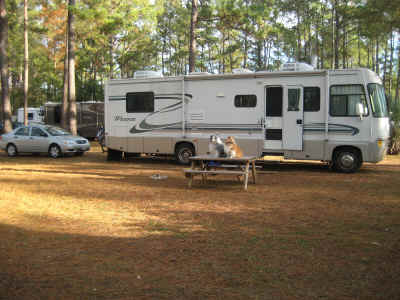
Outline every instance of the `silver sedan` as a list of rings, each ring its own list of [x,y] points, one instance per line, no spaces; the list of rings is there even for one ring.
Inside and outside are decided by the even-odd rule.
[[[15,156],[19,153],[48,153],[51,157],[56,158],[68,153],[79,155],[84,155],[82,154],[90,149],[90,144],[88,140],[79,136],[75,136],[61,128],[45,125],[36,124],[34,125],[24,126],[14,129],[11,133],[0,135],[0,149],[5,150],[9,156]]]

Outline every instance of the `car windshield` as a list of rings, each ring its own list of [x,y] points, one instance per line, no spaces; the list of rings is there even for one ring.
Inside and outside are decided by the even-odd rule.
[[[49,126],[44,127],[44,128],[50,135],[55,136],[62,136],[71,135],[71,133],[61,128],[57,127]]]
[[[373,116],[377,118],[388,117],[388,111],[387,106],[386,99],[383,86],[375,83],[372,83],[368,84],[368,89],[372,110]]]

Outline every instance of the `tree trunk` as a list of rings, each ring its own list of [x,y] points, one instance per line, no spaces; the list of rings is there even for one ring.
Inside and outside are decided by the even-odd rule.
[[[61,118],[60,123],[61,127],[65,129],[69,129],[68,110],[69,112],[68,103],[68,98],[69,100],[68,91],[68,30],[66,30],[65,35],[65,48],[64,67],[63,92],[63,96],[61,108]]]
[[[398,104],[400,100],[399,97],[400,99],[400,63],[398,63],[397,81],[396,86],[395,98],[396,104]],[[400,57],[400,46],[398,49],[398,57]],[[400,39],[399,40],[400,42]]]
[[[77,112],[76,105],[75,82],[75,41],[74,18],[74,14],[73,10],[75,7],[75,0],[69,0],[68,17],[68,76],[69,114],[69,120],[70,130],[72,134],[77,135]]]
[[[332,39],[332,43],[331,47],[332,51],[331,64],[331,69],[333,69],[335,65],[335,4],[332,5],[331,14],[331,21]]]
[[[378,75],[379,75],[380,71],[379,54],[379,37],[377,37],[376,42],[376,49],[375,53],[376,57],[375,60],[376,64],[376,68],[375,70]]]
[[[28,124],[28,102],[29,72],[29,60],[28,39],[28,1],[24,0],[24,125],[27,126]]]
[[[8,60],[8,20],[5,0],[0,0],[0,62],[1,84],[1,94],[3,119],[4,123],[4,128],[3,130],[6,134],[12,130],[11,115],[11,106],[9,92],[9,83]]]
[[[194,72],[195,70],[196,58],[196,30],[198,18],[198,0],[191,0],[192,4],[191,16],[190,33],[189,55],[189,72]]]
[[[386,87],[387,75],[387,62],[388,46],[388,40],[387,42],[386,37],[385,35],[385,40],[384,57],[383,74],[383,83],[384,87]]]
[[[394,48],[394,36],[393,29],[392,27],[391,33],[390,50],[390,57],[389,74],[389,87],[390,99],[392,95],[393,71],[393,66]]]
[[[337,1],[335,1],[335,32],[334,47],[335,55],[334,53],[335,59],[334,68],[337,69],[339,68],[339,40],[340,24],[339,15],[337,11]]]

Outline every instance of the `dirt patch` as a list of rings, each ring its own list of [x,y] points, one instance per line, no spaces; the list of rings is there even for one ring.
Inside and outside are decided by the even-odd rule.
[[[325,165],[318,163],[268,163],[259,173],[257,185],[251,185],[246,193],[241,185],[228,177],[215,177],[206,185],[196,183],[190,191],[180,166],[166,159],[141,158],[119,163],[108,163],[97,146],[88,155],[54,160],[43,156],[38,157],[24,156],[11,159],[0,153],[0,299],[297,299],[395,299],[400,293],[400,157],[394,156],[377,165],[365,164],[359,173],[347,175],[332,173]],[[150,179],[153,174],[168,175],[163,181]]]

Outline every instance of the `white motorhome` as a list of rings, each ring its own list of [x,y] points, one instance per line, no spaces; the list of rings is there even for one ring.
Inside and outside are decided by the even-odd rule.
[[[28,107],[27,118],[28,116],[28,123],[39,123],[43,122],[43,114],[41,109],[40,108]],[[17,114],[17,122],[22,123],[24,123],[24,108],[19,108]]]
[[[233,135],[245,154],[260,157],[269,154],[282,155],[287,159],[329,161],[335,169],[344,172],[355,172],[363,162],[378,162],[383,159],[389,136],[389,117],[382,82],[375,73],[367,69],[347,69],[345,70],[320,70],[241,73],[216,75],[199,73],[188,76],[108,80],[105,89],[105,133],[109,160],[120,159],[124,153],[128,155],[142,153],[175,155],[179,163],[188,163],[188,156],[207,153],[210,135],[217,134],[223,138]]]

